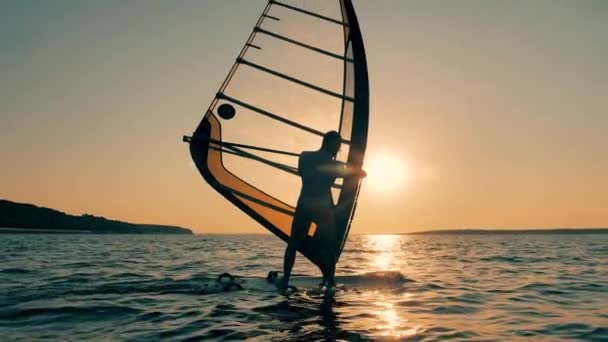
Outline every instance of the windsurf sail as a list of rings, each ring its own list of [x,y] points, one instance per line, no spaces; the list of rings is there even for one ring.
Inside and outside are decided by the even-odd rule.
[[[305,150],[317,150],[320,146],[323,134],[331,130],[338,130],[345,141],[337,159],[356,167],[362,167],[367,141],[369,106],[369,88],[366,58],[361,32],[351,0],[269,0],[222,84],[192,136],[185,136],[183,140],[189,143],[191,156],[202,176],[215,190],[250,217],[284,241],[289,239],[294,211],[301,184],[297,171],[298,155]],[[344,246],[355,211],[361,180],[356,176],[337,181],[332,190],[336,212],[338,241],[329,245],[312,223],[305,241],[298,250],[321,269],[323,264],[319,252],[322,248],[330,248],[335,251],[337,261]]]

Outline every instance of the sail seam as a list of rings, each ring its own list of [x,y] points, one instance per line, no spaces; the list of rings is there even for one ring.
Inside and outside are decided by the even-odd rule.
[[[246,45],[249,47],[254,48],[259,50],[263,49],[260,46],[248,43]]]
[[[277,21],[280,21],[280,18],[279,18],[266,14],[261,15],[263,16],[270,19]]]
[[[272,209],[287,215],[293,216],[294,212],[274,205],[252,196],[248,195],[244,193],[229,187],[220,184],[219,187],[225,190],[229,191],[234,194],[244,198],[258,204]]]

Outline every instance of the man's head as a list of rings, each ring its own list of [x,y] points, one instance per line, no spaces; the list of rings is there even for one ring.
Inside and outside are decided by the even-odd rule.
[[[340,135],[337,131],[329,131],[324,135],[322,144],[321,149],[322,149],[330,153],[334,156],[337,155],[337,154],[340,149],[342,143],[342,139]]]

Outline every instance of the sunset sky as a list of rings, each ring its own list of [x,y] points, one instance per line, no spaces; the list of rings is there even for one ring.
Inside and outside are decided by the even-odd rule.
[[[370,76],[370,124],[367,163],[370,178],[364,181],[352,232],[359,233],[393,233],[452,228],[501,228],[608,227],[608,1],[454,1],[356,0],[355,4],[365,42]],[[180,138],[193,132],[265,5],[266,0],[141,0],[67,1],[3,0],[0,7],[0,198],[55,208],[73,214],[88,213],[133,222],[181,225],[200,233],[262,233],[266,231],[212,190],[193,167],[187,145]],[[392,164],[399,172],[385,169]]]

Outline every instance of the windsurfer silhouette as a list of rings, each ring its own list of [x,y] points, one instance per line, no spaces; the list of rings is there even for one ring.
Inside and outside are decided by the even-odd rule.
[[[290,237],[284,254],[284,276],[278,281],[277,286],[282,289],[287,288],[294,263],[297,249],[306,236],[312,221],[318,226],[315,234],[322,234],[326,246],[334,246],[336,238],[336,227],[335,214],[336,208],[333,203],[331,189],[336,179],[354,175],[365,178],[366,174],[362,169],[351,167],[344,163],[334,160],[340,149],[343,139],[337,131],[329,131],[324,135],[321,148],[316,151],[305,151],[301,153],[298,162],[298,172],[302,180],[302,185],[293,220]],[[335,286],[335,278],[336,255],[335,251],[328,248],[322,248],[321,253],[324,264],[322,268],[324,285]]]

